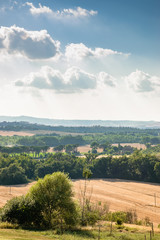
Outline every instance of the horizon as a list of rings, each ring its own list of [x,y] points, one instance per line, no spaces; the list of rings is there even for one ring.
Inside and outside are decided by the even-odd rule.
[[[77,0],[47,1],[43,0],[27,1],[23,0],[13,1],[1,0],[0,6],[0,115],[7,116],[28,116],[40,118],[75,120],[130,121],[160,121],[160,113],[159,109],[160,97],[160,33],[159,29],[160,17],[159,13],[160,5],[160,0],[136,0],[132,2],[127,0],[102,0],[98,2],[94,0]]]
[[[138,120],[120,119],[116,120],[112,119],[70,119],[58,118],[54,118],[38,117],[31,116],[21,115],[14,115],[16,116],[12,115],[13,116],[8,115],[4,116],[5,115],[0,115],[0,118],[31,118],[35,119],[50,120],[71,121],[108,121],[113,122],[111,121],[116,122],[156,122],[156,123],[160,122],[160,121],[150,120]]]

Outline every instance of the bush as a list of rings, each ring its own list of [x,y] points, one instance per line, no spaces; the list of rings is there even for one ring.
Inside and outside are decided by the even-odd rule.
[[[125,212],[121,211],[113,212],[109,212],[106,217],[106,220],[110,221],[117,222],[118,219],[120,219],[123,221],[121,222],[127,223],[131,223],[129,224],[136,223],[137,221],[137,216],[136,211],[132,210]]]
[[[123,223],[122,219],[118,218],[117,219],[116,224],[118,225],[122,225]]]
[[[3,185],[7,185],[18,184],[27,183],[28,181],[26,176],[24,170],[15,163],[11,164],[10,163],[9,167],[2,168],[0,171],[0,184]]]
[[[39,227],[41,224],[43,220],[39,206],[36,202],[27,196],[27,197],[22,196],[20,197],[16,197],[7,202],[7,203],[2,209],[0,214],[0,218],[2,222],[8,222],[14,224],[18,224],[24,226],[35,227]]]
[[[81,218],[82,225],[92,225],[92,226],[99,220],[104,220],[109,210],[109,205],[105,204],[103,205],[102,206],[100,201],[98,204],[93,204],[93,203],[91,204],[88,199],[86,199],[86,203],[84,204],[86,204],[84,210],[84,219],[83,223]]]

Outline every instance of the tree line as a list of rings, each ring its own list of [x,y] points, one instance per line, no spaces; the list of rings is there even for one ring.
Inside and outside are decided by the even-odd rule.
[[[61,171],[69,174],[72,179],[77,179],[82,178],[83,171],[86,166],[91,170],[93,178],[115,178],[132,180],[154,182],[160,183],[160,160],[156,155],[144,154],[138,150],[129,156],[124,155],[120,157],[106,156],[108,157],[97,158],[97,154],[87,153],[85,158],[76,157],[75,155],[71,154],[65,154],[60,152],[54,154],[49,154],[46,159],[41,159],[37,160],[30,157],[24,154],[13,156],[9,155],[5,153],[0,155],[0,184],[5,185],[25,183],[31,180],[35,180],[43,177],[47,174],[51,174],[54,172]]]
[[[127,127],[109,127],[97,125],[97,124],[93,126],[61,126],[63,125],[57,126],[45,125],[33,123],[25,122],[26,121],[14,122],[10,122],[2,121],[4,122],[0,122],[0,130],[9,131],[32,131],[39,130],[54,131],[72,133],[86,133],[84,134],[90,133],[119,134],[123,133],[124,134],[134,134],[138,133],[147,135],[158,136],[160,133],[160,129],[154,128],[145,128]],[[86,124],[85,122],[84,125]]]
[[[60,145],[74,144],[83,145],[90,144],[94,141],[98,143],[98,144],[102,144],[106,142],[109,142],[110,144],[117,143],[140,143],[154,145],[160,144],[160,135],[156,136],[143,134],[139,132],[140,133],[126,133],[128,134],[122,133],[103,134],[101,133],[93,134],[75,135],[77,136],[69,135],[59,135],[54,133],[54,134],[39,135],[29,136],[0,136],[0,146],[17,146],[15,145],[22,146],[45,146],[54,147]]]

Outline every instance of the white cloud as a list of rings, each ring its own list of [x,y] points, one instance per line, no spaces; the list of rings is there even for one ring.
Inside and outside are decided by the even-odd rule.
[[[51,37],[47,32],[46,30],[36,31],[28,31],[23,28],[18,27],[14,25],[15,26],[7,27],[1,27],[0,30],[0,50],[2,51],[6,51],[10,54],[21,54],[29,58],[30,59],[46,59],[54,57],[58,55],[59,54],[60,42],[58,41],[54,41]]]
[[[100,72],[98,76],[98,79],[100,84],[104,84],[111,87],[115,87],[116,85],[116,81],[114,77],[105,72]]]
[[[125,54],[121,52],[110,50],[112,49],[96,48],[93,50],[90,48],[89,48],[82,43],[76,44],[72,43],[66,46],[65,56],[68,58],[66,59],[74,59],[78,61],[82,60],[86,58],[98,58],[105,57],[111,55],[123,55],[128,56],[128,54]]]
[[[125,78],[130,88],[137,92],[151,92],[157,90],[160,86],[160,78],[159,78],[156,76],[152,76],[147,73],[144,72],[139,70],[135,70],[137,71],[131,73],[131,74],[126,77]]]
[[[70,8],[68,9],[64,9],[61,11],[54,11],[48,7],[46,6],[42,6],[39,2],[39,7],[35,7],[33,3],[29,2],[27,2],[23,5],[28,5],[30,7],[30,11],[32,15],[48,14],[53,17],[57,18],[72,17],[76,18],[83,17],[93,16],[97,14],[97,11],[84,9],[85,8],[78,7],[74,9]]]
[[[97,79],[95,75],[86,72],[76,67],[72,67],[70,68],[63,74],[58,70],[56,70],[48,66],[43,66],[40,71],[35,73],[32,73],[27,76],[22,80],[17,80],[15,83],[16,86],[22,87],[33,87],[39,89],[51,89],[58,93],[68,93],[81,92],[82,90],[89,89],[95,89],[97,85]]]
[[[75,9],[65,9],[61,12],[59,12],[61,16],[67,16],[82,17],[93,16],[97,14],[97,11],[91,10],[90,11],[86,9],[80,8],[82,7],[78,7]]]
[[[46,13],[49,14],[47,13],[52,13],[52,11],[49,7],[43,6],[39,3],[39,7],[37,8],[32,4],[34,3],[28,2],[27,1],[25,5],[28,5],[30,7],[30,11],[32,15],[37,15]]]

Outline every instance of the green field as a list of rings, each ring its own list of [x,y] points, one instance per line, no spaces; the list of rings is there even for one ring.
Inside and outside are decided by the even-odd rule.
[[[109,229],[102,229],[99,235],[98,227],[97,229],[83,230],[79,230],[71,232],[67,232],[62,235],[58,235],[53,231],[35,231],[16,229],[0,229],[0,239],[7,240],[47,240],[51,239],[64,240],[89,240],[93,239],[110,240],[116,240],[114,239],[121,240],[145,240],[145,236],[146,234],[146,239],[150,239],[150,233],[145,230],[138,231],[137,229],[131,228],[127,228],[114,230],[112,234],[110,234]],[[160,233],[156,233],[151,239],[154,240],[160,240]]]

